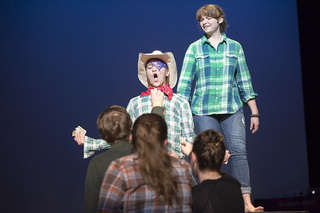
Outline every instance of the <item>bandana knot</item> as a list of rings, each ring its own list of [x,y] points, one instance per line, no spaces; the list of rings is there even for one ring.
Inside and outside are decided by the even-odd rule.
[[[172,98],[173,93],[171,88],[170,88],[169,84],[165,85],[162,85],[158,87],[149,86],[147,91],[143,92],[142,93],[140,96],[141,97],[149,95],[152,89],[156,89],[155,88],[161,91],[168,96],[168,100],[171,100]]]

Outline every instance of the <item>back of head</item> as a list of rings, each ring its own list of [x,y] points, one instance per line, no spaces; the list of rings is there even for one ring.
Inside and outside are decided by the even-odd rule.
[[[223,135],[218,132],[218,131],[211,129],[212,130],[207,130],[203,132],[196,137],[194,141],[193,148],[192,152],[196,154],[199,170],[202,171],[215,171],[220,172],[220,169],[224,158],[225,152],[225,148],[223,140]]]
[[[114,105],[103,111],[99,116],[97,120],[97,124],[100,135],[102,139],[112,144],[120,141],[124,141],[129,139],[129,137],[132,125],[132,121],[129,114],[127,113],[126,109],[120,106],[116,105]]]
[[[206,16],[211,17],[216,19],[223,18],[223,22],[220,25],[220,31],[221,33],[225,32],[225,28],[227,27],[224,13],[223,10],[217,5],[209,4],[202,7],[197,11],[196,15],[196,19],[200,22],[202,16]]]
[[[171,206],[172,200],[176,197],[177,191],[177,182],[176,178],[172,174],[172,166],[170,158],[167,152],[166,146],[165,142],[167,138],[167,126],[164,119],[160,116],[155,114],[144,114],[139,117],[135,122],[133,126],[132,135],[132,143],[134,147],[134,151],[138,154],[138,159],[140,171],[143,178],[146,183],[158,194],[162,195],[165,201],[167,201]]]
[[[133,126],[132,135],[132,143],[135,149],[138,153],[145,151],[154,152],[159,151],[158,149],[162,150],[166,153],[164,142],[167,138],[167,126],[164,120],[161,116],[154,114],[144,114],[139,117],[135,122]]]

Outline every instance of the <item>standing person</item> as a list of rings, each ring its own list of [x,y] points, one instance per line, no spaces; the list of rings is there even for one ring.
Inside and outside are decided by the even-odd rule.
[[[193,120],[189,104],[184,98],[177,94],[173,94],[172,89],[176,84],[177,78],[177,70],[174,55],[170,52],[163,53],[157,50],[150,53],[144,54],[140,52],[138,62],[138,77],[142,84],[149,89],[140,95],[131,99],[128,104],[127,110],[133,122],[141,115],[146,113],[150,113],[152,109],[152,103],[150,100],[150,94],[151,90],[156,88],[166,94],[165,95],[162,106],[165,111],[165,119],[168,126],[168,143],[167,147],[169,152],[173,153],[179,156],[179,158],[183,158],[184,156],[180,148],[180,144],[183,137],[188,142],[192,144],[195,137]],[[84,142],[77,141],[79,145],[84,145],[84,158],[90,157],[94,152],[98,150],[110,148],[108,142],[102,139],[95,139],[85,136]]]
[[[209,129],[215,129],[223,132],[227,148],[231,155],[231,170],[232,174],[241,184],[246,211],[252,212],[257,211],[263,211],[263,207],[256,208],[252,205],[250,196],[251,192],[249,169],[247,159],[245,121],[243,111],[243,103],[247,104],[251,110],[251,119],[250,130],[254,133],[258,130],[259,124],[259,114],[255,99],[258,95],[253,90],[250,74],[245,59],[244,53],[240,43],[231,39],[227,38],[225,33],[226,23],[225,17],[222,10],[219,6],[210,4],[202,7],[197,11],[196,18],[205,34],[202,38],[191,44],[186,52],[180,77],[177,92],[191,102],[191,108],[195,125],[195,130],[198,134]],[[193,80],[195,80],[195,86],[193,95],[190,94]]]
[[[193,146],[189,146],[183,142],[181,147],[184,154],[189,155],[190,160],[195,176],[199,178],[200,184],[192,187],[192,193],[193,203],[192,208],[193,212],[198,212],[209,213],[213,212],[218,213],[243,213],[245,209],[241,189],[241,184],[236,179],[229,175],[219,172],[225,155],[225,147],[223,137],[224,136],[217,131],[212,129],[203,132],[195,138]]]
[[[167,136],[168,132],[166,123],[164,119],[158,115],[152,114],[143,114],[134,122],[132,133],[132,142],[134,149],[134,153],[114,161],[110,165],[106,173],[101,187],[98,206],[99,212],[191,212],[191,190],[190,181],[192,177],[191,167],[188,162],[168,155],[166,146],[168,141]]]

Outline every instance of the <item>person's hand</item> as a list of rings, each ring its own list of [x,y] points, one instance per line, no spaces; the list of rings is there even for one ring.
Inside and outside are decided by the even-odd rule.
[[[189,156],[192,151],[193,147],[193,146],[192,144],[188,142],[182,141],[181,144],[181,149],[184,155],[185,154],[187,156]]]
[[[179,155],[177,153],[173,152],[169,152],[168,155],[176,158],[179,159]]]
[[[252,134],[256,132],[257,130],[258,132],[259,124],[259,117],[251,117],[250,128],[251,131],[252,129]]]
[[[76,131],[74,139],[78,144],[79,145],[84,145],[84,133],[81,131]]]
[[[150,97],[152,103],[152,107],[159,106],[161,107],[164,99],[164,93],[159,90],[155,88],[156,89],[152,89],[150,92],[151,96]]]
[[[225,154],[223,161],[224,164],[227,164],[230,157],[231,156],[228,150],[227,151],[226,149]]]

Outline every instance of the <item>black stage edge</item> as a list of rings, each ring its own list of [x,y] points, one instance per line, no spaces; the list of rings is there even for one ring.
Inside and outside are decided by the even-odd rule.
[[[266,213],[311,213],[308,211],[263,211]]]
[[[254,201],[254,205],[257,206],[263,206],[267,213],[268,212],[276,212],[274,211],[283,212],[300,212],[319,213],[320,211],[320,195],[307,195],[303,196],[298,196],[282,198],[272,199],[255,199]]]
[[[320,173],[317,172],[320,162],[320,154],[319,156],[320,147],[319,130],[320,112],[319,108],[320,104],[320,52],[319,54],[320,46],[320,41],[319,37],[320,33],[320,23],[319,2],[315,0],[297,0],[298,16],[301,60],[302,78],[303,85],[304,107],[306,133],[308,158],[309,176],[309,183],[311,188],[320,187]]]
[[[308,211],[264,211],[264,213],[311,213]]]

